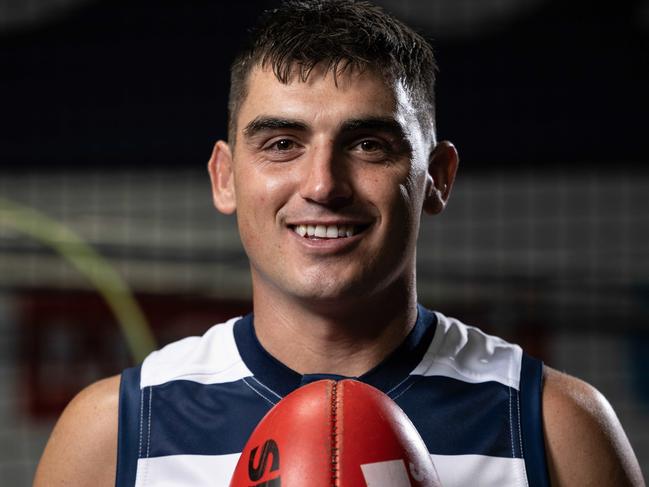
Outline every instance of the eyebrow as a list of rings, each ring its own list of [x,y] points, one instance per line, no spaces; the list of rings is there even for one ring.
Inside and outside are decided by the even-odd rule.
[[[285,129],[307,131],[308,127],[306,123],[298,120],[261,116],[256,118],[246,125],[243,131],[244,136],[248,137],[252,137],[260,132],[267,130]]]
[[[402,126],[394,118],[388,117],[368,117],[366,118],[354,119],[344,122],[341,128],[341,132],[372,131],[386,132],[403,139],[406,139],[406,134]]]
[[[406,138],[406,134],[401,125],[394,118],[388,117],[367,117],[363,118],[355,119],[345,121],[341,127],[341,132],[370,131],[380,131],[390,133],[400,138]],[[244,135],[249,138],[263,131],[268,130],[286,129],[290,130],[309,131],[309,125],[300,120],[275,117],[259,116],[246,125],[243,131]]]

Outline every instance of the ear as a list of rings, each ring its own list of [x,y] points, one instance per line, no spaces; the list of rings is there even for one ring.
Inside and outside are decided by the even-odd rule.
[[[232,214],[236,209],[236,198],[234,181],[232,153],[227,143],[220,139],[215,145],[210,159],[208,163],[208,171],[210,175],[214,206],[221,212],[225,214]]]
[[[426,184],[426,192],[423,207],[424,211],[430,214],[439,214],[446,206],[455,178],[459,160],[458,154],[453,144],[447,141],[440,141],[435,147],[430,156]]]

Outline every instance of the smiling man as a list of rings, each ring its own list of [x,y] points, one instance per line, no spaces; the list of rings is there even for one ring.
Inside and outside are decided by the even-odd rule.
[[[433,89],[435,65],[430,45],[413,31],[369,4],[344,0],[288,2],[265,15],[248,45],[233,63],[229,111],[229,141],[217,141],[209,164],[215,207],[223,213],[236,213],[241,240],[251,263],[254,314],[213,327],[202,337],[190,337],[154,353],[140,366],[87,388],[69,405],[52,434],[37,473],[36,485],[202,486],[227,485],[246,440],[263,415],[282,398],[304,384],[323,378],[354,377],[383,391],[405,410],[424,440],[444,486],[643,486],[642,474],[626,437],[607,401],[589,385],[548,368],[513,345],[417,304],[415,261],[417,235],[422,214],[436,215],[445,209],[459,162],[454,145],[435,138]]]
[[[416,320],[415,270],[415,245],[424,200],[432,213],[442,210],[455,174],[458,158],[451,144],[440,144],[433,153],[431,131],[425,136],[416,119],[416,112],[401,81],[387,83],[375,69],[350,64],[333,68],[316,64],[305,81],[279,81],[270,67],[260,66],[251,71],[247,80],[248,94],[238,110],[232,148],[223,142],[217,143],[210,165],[216,207],[224,213],[237,212],[240,235],[251,265],[255,315],[255,333],[271,354],[298,373],[323,372],[357,376],[372,368],[406,337]]]

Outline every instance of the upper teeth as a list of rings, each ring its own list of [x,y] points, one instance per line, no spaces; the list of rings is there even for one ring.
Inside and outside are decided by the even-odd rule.
[[[355,232],[355,227],[352,225],[295,225],[293,228],[296,233],[303,237],[305,236],[325,238],[352,237]]]

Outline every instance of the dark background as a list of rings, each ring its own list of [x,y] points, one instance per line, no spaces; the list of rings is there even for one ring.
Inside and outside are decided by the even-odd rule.
[[[246,30],[262,8],[275,4],[270,1],[222,2],[212,1],[141,0],[137,1],[88,1],[12,23],[5,20],[0,36],[0,160],[4,168],[115,166],[142,167],[177,167],[205,159],[214,140],[225,135],[228,66]],[[584,165],[639,164],[649,151],[647,115],[649,111],[649,8],[646,2],[528,1],[531,6],[509,14],[502,5],[496,15],[476,20],[471,15],[471,5],[479,2],[455,1],[455,8],[447,1],[447,10],[464,8],[467,15],[446,15],[457,20],[438,32],[420,16],[413,19],[420,31],[433,39],[440,68],[438,90],[438,135],[453,140],[461,151],[463,170],[477,171],[499,166],[515,167],[538,164]]]

